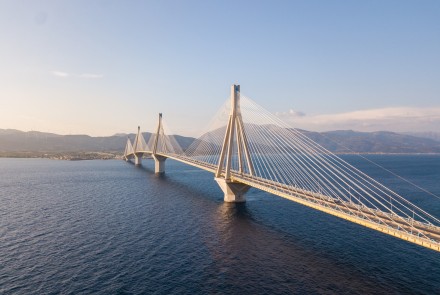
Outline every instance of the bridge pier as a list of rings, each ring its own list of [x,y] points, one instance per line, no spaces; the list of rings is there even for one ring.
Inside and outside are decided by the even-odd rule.
[[[137,153],[139,154],[134,154],[135,160],[135,165],[137,166],[141,166],[142,164],[142,158],[143,154],[141,153]]]
[[[157,155],[153,155],[153,158],[155,162],[155,173],[159,173],[160,174],[165,173],[165,160],[168,158],[161,156]]]
[[[244,194],[249,190],[250,186],[240,183],[230,181],[223,178],[220,178],[216,177],[215,179],[220,187],[224,193],[224,201],[227,202],[231,202],[236,203],[245,202],[246,200],[245,196]]]

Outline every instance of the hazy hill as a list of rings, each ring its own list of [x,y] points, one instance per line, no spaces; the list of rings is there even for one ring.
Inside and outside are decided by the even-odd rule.
[[[344,153],[349,152],[376,153],[440,153],[440,142],[433,139],[417,137],[415,136],[390,132],[358,132],[346,130],[340,131],[333,131],[320,133],[316,132],[300,131],[321,145],[334,152]],[[123,153],[128,135],[131,140],[136,136],[133,134],[118,134],[113,136],[103,137],[93,137],[86,135],[61,135],[34,131],[26,132],[10,129],[0,129],[0,152],[11,152],[24,151],[39,152],[43,151],[48,152],[78,152],[76,151],[99,152],[103,151]],[[194,139],[190,137],[176,136],[176,140],[184,149],[188,147]],[[152,133],[143,133],[147,142]]]
[[[121,134],[105,137],[94,137],[86,135],[61,135],[34,131],[26,132],[10,129],[0,129],[0,151],[4,152],[21,151],[36,151],[59,152],[94,151],[118,151],[123,152],[125,148],[127,137],[133,140],[136,134]],[[185,148],[193,141],[193,138],[179,136],[175,136],[180,145]],[[147,142],[152,133],[143,133]]]
[[[406,132],[401,134],[416,136],[414,137],[429,138],[440,142],[440,132]]]
[[[342,130],[338,131],[332,131],[319,133],[315,132],[301,131],[316,142],[333,152],[343,153],[348,152],[373,153],[440,153],[440,142],[432,139],[419,137],[391,132],[380,131],[378,132],[357,132],[349,130]]]

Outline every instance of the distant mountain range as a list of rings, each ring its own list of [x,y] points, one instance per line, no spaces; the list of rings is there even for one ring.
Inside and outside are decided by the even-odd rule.
[[[102,137],[94,137],[86,135],[63,135],[34,131],[25,132],[13,129],[0,129],[0,152],[23,152],[25,151],[36,152],[119,152],[123,153],[128,136],[133,142],[136,134],[117,134],[112,136]],[[183,148],[188,147],[195,138],[181,136],[177,135],[176,139]],[[150,138],[151,134],[147,132],[143,134],[146,141]]]
[[[436,140],[432,138],[425,138],[418,134],[418,136],[388,132],[359,132],[347,130],[324,132],[312,132],[301,130],[300,131],[316,142],[333,152],[340,153],[352,153],[356,152],[363,153],[440,153],[440,140]],[[33,131],[25,132],[12,129],[0,129],[0,151],[3,155],[8,152],[117,152],[123,153],[128,136],[132,141],[136,134],[117,134],[112,136],[102,137],[93,137],[86,135],[62,135]],[[177,141],[185,150],[195,138],[180,136],[176,136]],[[151,133],[143,133],[147,142],[150,137]]]
[[[411,135],[417,137],[433,139],[433,140],[440,141],[440,132],[406,132],[402,134]]]
[[[352,152],[361,153],[440,153],[440,141],[429,138],[418,137],[411,135],[397,133],[385,131],[371,132],[359,132],[348,130],[343,130],[324,132],[320,133],[316,132],[310,132],[301,130],[304,134],[330,151],[338,153],[348,153]]]

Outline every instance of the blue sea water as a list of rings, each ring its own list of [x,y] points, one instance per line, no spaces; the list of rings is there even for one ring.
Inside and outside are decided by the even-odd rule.
[[[121,161],[59,161],[40,159],[0,159],[0,294],[440,294],[440,253],[414,245],[260,191],[252,189],[248,192],[246,204],[228,204],[223,202],[223,196],[211,174],[168,159],[165,176],[154,175],[152,162],[145,160],[143,168]],[[440,155],[368,155],[369,159],[429,190],[440,196]],[[356,156],[342,156],[348,161],[436,216],[440,218],[440,200],[423,192]]]

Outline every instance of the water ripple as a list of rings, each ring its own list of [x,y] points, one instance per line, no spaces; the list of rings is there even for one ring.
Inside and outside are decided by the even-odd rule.
[[[0,159],[0,294],[207,294],[440,294],[440,256],[435,252],[415,246],[253,189],[249,191],[247,204],[223,204],[221,192],[210,174],[168,160],[166,176],[157,176],[152,171],[152,162],[146,162],[148,168],[138,168],[119,161],[92,161],[70,162],[30,159]],[[440,157],[427,159],[423,167],[414,174],[425,182],[425,187],[439,193]],[[400,186],[402,192],[411,192],[409,187]],[[415,168],[422,160],[418,158],[412,162]],[[432,208],[440,211],[440,206],[432,204]],[[417,197],[422,202],[426,202],[426,198]]]

